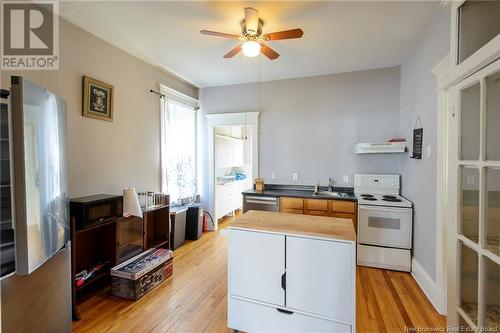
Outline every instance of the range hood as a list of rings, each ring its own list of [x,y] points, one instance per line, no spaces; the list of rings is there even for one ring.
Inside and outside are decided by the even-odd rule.
[[[404,153],[406,148],[406,142],[384,142],[362,143],[357,143],[355,147],[355,153],[358,154],[382,153]]]

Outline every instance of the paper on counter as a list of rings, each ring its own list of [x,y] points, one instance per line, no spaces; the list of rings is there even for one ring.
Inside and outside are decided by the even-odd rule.
[[[135,188],[125,188],[127,189],[123,189],[123,216],[127,217],[129,216],[133,216],[131,215],[143,218],[142,210],[139,203],[138,197],[136,193]]]

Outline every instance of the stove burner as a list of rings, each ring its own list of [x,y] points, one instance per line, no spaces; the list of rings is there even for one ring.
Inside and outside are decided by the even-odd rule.
[[[396,196],[392,195],[383,195],[383,198],[388,199],[393,199],[391,200],[398,199]]]
[[[402,200],[395,197],[396,198],[383,198],[384,201],[393,202],[402,202]]]
[[[373,198],[374,196],[370,194],[361,194],[360,196],[366,199],[367,198]]]
[[[363,197],[364,200],[373,201],[377,201],[377,198],[375,198],[372,196],[370,197]]]

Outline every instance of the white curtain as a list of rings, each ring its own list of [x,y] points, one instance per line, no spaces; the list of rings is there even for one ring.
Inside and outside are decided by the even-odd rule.
[[[181,203],[181,199],[187,199],[193,197],[197,194],[196,173],[196,114],[193,107],[170,98],[163,98],[161,110],[161,164],[162,172],[161,176],[162,186],[162,192],[169,194],[171,203]]]

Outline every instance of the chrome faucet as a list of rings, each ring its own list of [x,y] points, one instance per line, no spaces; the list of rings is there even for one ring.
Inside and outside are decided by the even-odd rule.
[[[328,190],[329,192],[333,192],[333,189],[335,185],[335,182],[332,176],[331,178],[330,176],[329,181]]]
[[[319,180],[316,185],[314,187],[314,194],[318,194],[318,193],[320,190],[320,185]]]

